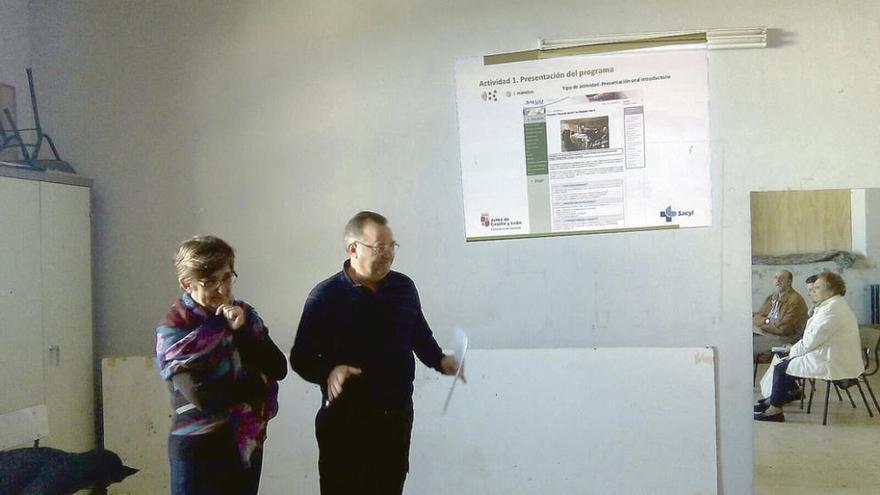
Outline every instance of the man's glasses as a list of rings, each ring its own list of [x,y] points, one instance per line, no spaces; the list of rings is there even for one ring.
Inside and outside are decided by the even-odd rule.
[[[197,283],[204,288],[208,290],[214,290],[218,289],[221,285],[228,286],[233,285],[236,281],[238,277],[237,273],[235,271],[231,271],[225,275],[222,279],[207,279],[197,280]]]
[[[384,252],[389,252],[394,254],[400,246],[397,242],[393,242],[389,244],[380,244],[372,245],[365,243],[361,241],[355,240],[355,244],[360,244],[366,247],[372,249],[373,253],[377,255]]]

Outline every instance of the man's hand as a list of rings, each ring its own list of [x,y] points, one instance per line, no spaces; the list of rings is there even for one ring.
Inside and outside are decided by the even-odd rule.
[[[230,304],[222,304],[217,309],[215,313],[217,315],[222,315],[227,321],[232,330],[238,330],[245,324],[245,315],[244,311],[241,307]]]
[[[785,344],[781,346],[775,346],[771,348],[771,352],[782,360],[787,360],[791,358],[790,353],[791,347],[792,349],[792,344]]]
[[[346,365],[338,365],[332,370],[327,379],[327,385],[328,397],[330,401],[334,400],[343,392],[343,385],[349,377],[360,375],[363,371],[359,368]]]
[[[454,356],[450,355],[445,355],[441,360],[441,370],[444,375],[455,375],[459,367],[458,363]],[[463,363],[461,367],[460,378],[464,384],[466,381]]]
[[[773,323],[767,323],[760,325],[760,329],[764,331],[765,333],[778,336],[782,336],[783,334],[781,330]]]

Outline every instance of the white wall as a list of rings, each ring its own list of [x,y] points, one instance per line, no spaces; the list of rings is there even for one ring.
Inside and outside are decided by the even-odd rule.
[[[817,1],[708,1],[655,2],[646,0],[523,2],[332,1],[263,2],[171,1],[131,2],[53,0],[33,3],[36,66],[46,81],[44,123],[55,134],[62,153],[85,175],[94,178],[97,267],[97,322],[101,354],[145,354],[152,349],[152,327],[176,295],[170,257],[178,241],[197,232],[213,232],[230,240],[239,250],[240,295],[256,304],[282,346],[289,347],[307,290],[341,264],[340,227],[355,210],[373,207],[389,216],[401,246],[396,266],[418,282],[428,318],[442,342],[455,322],[468,329],[477,348],[596,346],[715,346],[718,350],[719,475],[723,494],[742,494],[751,490],[752,468],[750,293],[749,191],[812,188],[878,187],[878,61],[878,10],[873,0],[840,4]],[[534,48],[537,37],[753,25],[776,28],[771,49],[712,52],[711,92],[715,221],[712,228],[464,244],[452,65],[458,57]]]

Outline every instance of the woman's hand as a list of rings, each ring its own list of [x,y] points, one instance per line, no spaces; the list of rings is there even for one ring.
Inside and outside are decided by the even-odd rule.
[[[219,316],[221,315],[225,318],[232,330],[238,330],[245,324],[245,315],[244,311],[241,307],[230,304],[221,304],[214,313]]]

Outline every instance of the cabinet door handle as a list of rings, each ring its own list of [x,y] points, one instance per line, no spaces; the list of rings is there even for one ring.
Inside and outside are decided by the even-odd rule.
[[[56,367],[60,365],[60,346],[56,345],[50,345],[48,349],[49,349],[49,360],[51,365]]]

